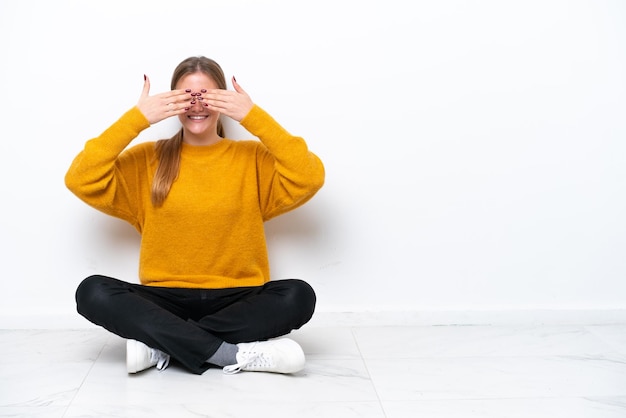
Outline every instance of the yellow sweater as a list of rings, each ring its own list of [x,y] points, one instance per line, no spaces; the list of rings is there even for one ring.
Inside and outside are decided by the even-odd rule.
[[[291,135],[260,107],[255,106],[240,124],[261,141],[224,139],[211,146],[194,146],[183,143],[180,173],[162,207],[154,207],[151,202],[151,185],[156,168],[154,142],[141,143],[124,150],[150,124],[138,108],[134,107],[98,137],[88,141],[72,163],[65,177],[65,185],[83,201],[102,212],[126,220],[141,233],[139,276],[141,283],[155,286],[201,288],[223,288],[261,285],[270,280],[269,266],[263,222],[297,207],[310,199],[324,184],[324,167],[319,158],[309,151],[303,139]]]

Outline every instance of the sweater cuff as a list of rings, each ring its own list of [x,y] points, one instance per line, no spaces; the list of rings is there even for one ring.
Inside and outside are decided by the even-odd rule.
[[[128,122],[132,126],[136,128],[138,132],[139,132],[151,126],[150,123],[145,116],[139,109],[136,105],[128,111],[122,116],[122,119]]]

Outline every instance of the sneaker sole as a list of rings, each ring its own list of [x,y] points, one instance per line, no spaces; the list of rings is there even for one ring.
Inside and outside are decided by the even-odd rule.
[[[136,356],[137,350],[137,341],[128,339],[130,340],[127,340],[126,353],[127,372],[130,374],[138,373],[138,361]]]

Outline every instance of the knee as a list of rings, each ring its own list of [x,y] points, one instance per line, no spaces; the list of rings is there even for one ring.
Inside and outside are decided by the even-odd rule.
[[[305,281],[297,279],[290,279],[285,281],[288,289],[285,293],[285,302],[289,308],[298,314],[297,316],[301,319],[301,325],[309,321],[313,315],[316,303],[316,295],[314,289]]]
[[[92,275],[83,280],[79,285],[76,291],[75,298],[76,298],[77,310],[82,316],[90,317],[92,313],[98,311],[100,307],[104,305],[107,298],[106,283],[110,278],[98,275]]]

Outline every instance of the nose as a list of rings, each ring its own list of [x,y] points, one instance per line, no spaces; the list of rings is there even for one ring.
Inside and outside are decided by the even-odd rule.
[[[199,112],[203,110],[205,106],[204,107],[203,101],[198,97],[194,97],[191,101],[189,105],[190,110],[195,110],[193,111]]]

